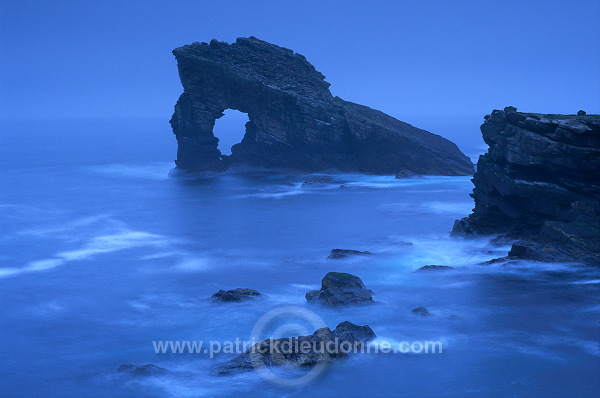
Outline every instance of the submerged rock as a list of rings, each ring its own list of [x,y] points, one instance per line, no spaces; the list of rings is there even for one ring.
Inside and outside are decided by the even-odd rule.
[[[130,374],[134,376],[153,376],[163,374],[167,372],[167,370],[158,366],[151,364],[138,365],[134,364],[125,364],[118,367],[117,371],[122,373],[126,373]]]
[[[216,301],[227,302],[239,302],[249,300],[262,295],[254,289],[242,288],[237,288],[232,290],[219,290],[217,293],[213,294],[211,298]]]
[[[507,107],[504,111],[496,110],[487,117],[481,128],[484,139],[489,146],[488,152],[479,159],[473,182],[475,186],[472,196],[475,200],[475,209],[471,215],[455,222],[452,235],[479,235],[504,234],[511,238],[523,239],[514,245],[510,257],[532,259],[544,261],[568,261],[572,260],[597,261],[600,256],[600,115],[548,115],[517,112],[515,107]]]
[[[426,316],[431,315],[431,313],[424,307],[416,307],[418,308],[414,308],[411,312],[417,315]]]
[[[358,304],[369,304],[374,302],[372,298],[372,291],[367,288],[359,277],[347,273],[335,272],[329,272],[322,280],[322,285],[320,290],[314,290],[306,293],[306,301],[333,307],[344,306]]]
[[[432,271],[445,271],[454,270],[455,268],[450,266],[436,265],[426,265],[416,270],[415,272]]]
[[[332,249],[330,255],[326,258],[333,259],[337,259],[346,258],[350,256],[363,255],[367,255],[374,254],[368,251],[360,251],[348,249]]]
[[[173,52],[177,60],[179,73],[184,90],[177,103],[170,123],[178,141],[177,168],[182,170],[203,171],[222,171],[233,165],[248,165],[258,167],[315,171],[334,170],[383,174],[394,174],[405,170],[416,174],[445,175],[468,175],[473,173],[473,165],[455,144],[439,136],[400,121],[379,111],[332,96],[324,76],[300,54],[253,37],[237,39],[235,43],[230,44],[214,40],[210,43],[195,43],[177,48]],[[217,147],[219,140],[213,134],[214,121],[223,116],[226,109],[234,109],[248,114],[249,120],[245,127],[245,136],[239,144],[233,145],[231,156],[223,156]]]
[[[368,325],[360,326],[346,321],[341,323],[332,331],[328,328],[322,328],[315,331],[313,335],[276,339],[269,339],[258,343],[248,350],[234,358],[219,368],[218,374],[225,375],[246,371],[265,366],[283,366],[308,367],[338,359],[346,358],[350,353],[362,351],[365,343],[377,337]]]
[[[496,258],[482,262],[481,261],[480,265],[489,265],[497,263],[504,262],[508,261],[506,257],[499,257],[501,258]]]
[[[326,185],[339,185],[339,182],[336,182],[332,177],[328,176],[312,176],[304,181],[302,184],[302,187],[316,187]]]

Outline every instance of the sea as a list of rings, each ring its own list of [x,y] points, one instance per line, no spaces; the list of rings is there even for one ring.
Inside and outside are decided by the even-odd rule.
[[[506,255],[510,246],[493,243],[492,237],[469,239],[449,236],[454,220],[468,215],[473,208],[471,176],[428,176],[399,179],[365,174],[327,173],[337,184],[302,186],[312,176],[298,172],[239,169],[216,175],[182,176],[173,172],[176,143],[165,120],[68,120],[2,121],[0,135],[0,397],[471,397],[597,397],[600,393],[600,271],[578,263],[485,262]],[[298,330],[314,333],[314,318],[333,330],[341,321],[370,326],[377,336],[372,347],[393,347],[387,352],[356,353],[332,362],[307,383],[286,383],[301,377],[299,369],[280,368],[271,379],[253,370],[223,377],[217,369],[237,354],[233,352],[157,352],[154,345],[161,341],[194,341],[215,344],[249,339],[265,316],[283,315],[258,331],[259,338],[294,336]],[[305,293],[320,287],[321,279],[330,271],[356,274],[372,292],[376,304],[335,309],[307,303]],[[257,289],[263,296],[241,303],[219,303],[209,299],[216,291],[241,287]],[[442,352],[397,351],[402,342],[441,342]],[[123,364],[154,364],[163,370],[145,374],[117,371]],[[334,248],[368,251],[373,254],[338,259],[326,258]],[[474,160],[484,151],[477,130],[467,152]],[[428,264],[454,267],[446,271],[415,271]],[[411,311],[424,306],[431,315],[423,316]]]

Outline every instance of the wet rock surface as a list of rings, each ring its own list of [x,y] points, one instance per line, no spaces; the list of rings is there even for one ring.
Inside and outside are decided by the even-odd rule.
[[[332,331],[328,328],[322,328],[315,331],[312,335],[277,339],[268,339],[256,344],[252,348],[229,361],[219,368],[217,373],[221,375],[233,374],[265,366],[285,366],[308,367],[323,363],[327,363],[335,359],[347,358],[350,353],[359,351],[364,344],[376,337],[372,329],[367,325],[361,326],[346,321],[341,323]],[[347,349],[352,346],[352,350]]]
[[[306,301],[321,304],[326,306],[337,307],[361,304],[369,304],[373,303],[372,294],[371,290],[368,290],[360,278],[351,274],[338,272],[329,272],[322,280],[322,285],[320,290],[315,290],[311,291],[306,294]]]
[[[347,249],[332,249],[330,255],[326,258],[333,259],[339,259],[346,258],[352,256],[369,255],[374,254],[368,251],[362,251]]]
[[[238,288],[230,290],[220,290],[216,293],[211,296],[214,301],[225,302],[240,302],[250,300],[262,295],[261,293],[253,289],[243,288]]]
[[[473,173],[473,165],[455,144],[439,136],[400,121],[379,111],[332,96],[324,76],[300,54],[253,37],[239,38],[232,44],[213,40],[209,43],[195,43],[177,48],[173,52],[177,60],[179,73],[184,90],[177,103],[170,123],[178,141],[177,168],[181,171],[222,171],[233,165],[249,165],[254,167],[311,171],[337,170],[381,174],[394,174],[405,171],[417,174],[444,175],[468,175]],[[226,109],[234,109],[248,114],[249,120],[243,140],[232,147],[232,155],[223,156],[217,147],[219,139],[212,134],[215,120],[221,117]]]
[[[548,115],[517,112],[515,107],[508,107],[503,110],[494,110],[491,115],[487,115],[481,129],[484,139],[489,146],[488,152],[479,159],[473,182],[475,186],[472,196],[475,200],[475,209],[471,215],[455,222],[452,235],[477,235],[506,234],[508,239],[520,239],[513,248],[509,257],[549,261],[596,261],[600,256],[600,116],[583,114],[573,115]]]

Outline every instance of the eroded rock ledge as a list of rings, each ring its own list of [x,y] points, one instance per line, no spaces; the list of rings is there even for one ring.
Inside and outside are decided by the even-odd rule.
[[[388,174],[403,172],[434,175],[472,175],[473,165],[455,144],[439,136],[400,121],[379,111],[332,96],[324,76],[300,54],[253,37],[239,38],[232,44],[213,40],[209,43],[194,43],[174,50],[184,91],[175,106],[175,111],[170,122],[178,141],[177,168],[181,170],[208,171],[221,171],[238,164],[269,168],[293,169],[313,172],[331,169],[343,171]],[[222,155],[217,147],[218,140],[213,133],[214,121],[221,117],[225,109],[234,109],[249,114],[245,135],[241,143],[234,145],[230,156]]]
[[[600,115],[587,115],[581,110],[578,115],[548,115],[517,112],[515,107],[508,107],[503,110],[494,110],[491,115],[487,115],[481,129],[484,139],[489,146],[488,152],[479,159],[473,182],[475,186],[472,196],[475,200],[475,208],[472,214],[456,222],[453,229],[453,235],[485,235],[502,233],[522,241],[516,243],[509,254],[513,257],[550,261],[586,260],[597,261],[600,254]]]

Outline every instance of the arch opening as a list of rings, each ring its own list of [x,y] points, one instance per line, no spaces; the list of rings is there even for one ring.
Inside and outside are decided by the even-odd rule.
[[[216,120],[213,130],[213,135],[219,139],[218,148],[222,155],[231,155],[231,147],[236,144],[240,143],[246,133],[246,129],[245,125],[249,120],[248,114],[234,109],[226,109],[223,113],[224,115]]]

